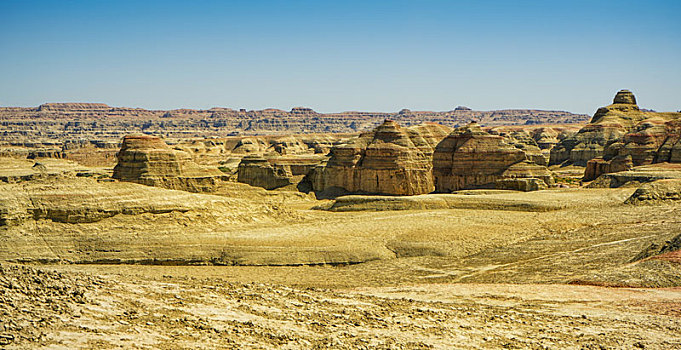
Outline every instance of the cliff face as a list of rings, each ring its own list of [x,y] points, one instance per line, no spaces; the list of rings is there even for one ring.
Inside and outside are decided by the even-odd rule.
[[[438,125],[423,125],[410,128],[403,128],[393,121],[387,120],[374,131],[364,134],[346,144],[333,147],[327,164],[319,167],[310,175],[313,189],[319,192],[333,192],[368,193],[398,195],[411,195],[429,193],[434,190],[431,159],[434,146],[446,135],[448,128]]]
[[[433,155],[433,174],[435,182],[435,191],[440,192],[450,192],[455,190],[477,188],[502,188],[515,189],[522,186],[517,179],[512,185],[509,181],[500,183],[497,187],[497,181],[507,179],[535,178],[544,182],[544,187],[553,182],[550,172],[543,165],[543,158],[535,158],[522,149],[524,145],[520,147],[513,145],[519,140],[497,135],[493,135],[484,131],[475,123],[456,129],[437,145]]]

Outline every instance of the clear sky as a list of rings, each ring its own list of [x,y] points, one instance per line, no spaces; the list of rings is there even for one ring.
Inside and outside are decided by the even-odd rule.
[[[600,106],[609,104],[617,90],[625,88],[635,92],[640,106],[662,111],[681,110],[681,0],[658,1],[519,1],[351,1],[199,1],[46,1],[0,0],[0,106],[36,106],[45,102],[103,102],[110,105],[158,109],[227,107],[253,109],[307,106],[323,112],[354,110],[372,111],[423,110],[449,110],[461,104],[479,110],[509,108],[557,109],[591,114]]]

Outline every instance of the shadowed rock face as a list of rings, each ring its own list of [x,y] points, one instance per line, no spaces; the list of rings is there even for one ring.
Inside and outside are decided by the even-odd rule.
[[[336,146],[331,149],[331,157],[325,166],[318,167],[311,176],[313,190],[320,192],[370,193],[396,195],[411,195],[429,193],[434,190],[431,159],[434,147],[448,132],[450,128],[433,124],[424,124],[409,128],[401,128],[395,121],[387,120],[372,132],[366,133],[344,145]]]
[[[433,157],[433,173],[435,180],[436,192],[449,192],[462,189],[481,188],[494,188],[498,180],[517,178],[537,178],[549,185],[553,181],[550,173],[546,167],[531,161],[533,157],[529,157],[525,151],[513,145],[516,140],[488,133],[482,130],[479,125],[473,123],[455,130],[449,135],[436,147]],[[501,183],[501,188],[507,188],[506,183]],[[512,183],[511,187],[520,185]]]
[[[146,135],[127,135],[123,140],[121,149],[117,154],[118,164],[114,167],[113,178],[153,186],[157,186],[176,189],[186,189],[191,190],[192,185],[187,184],[188,179],[208,178],[221,175],[220,171],[216,169],[205,169],[200,167],[192,161],[191,157],[187,152],[171,149],[163,140],[158,137]]]
[[[616,95],[613,101],[613,104],[630,104],[637,105],[635,97],[631,91],[627,90],[620,90]]]
[[[274,166],[265,158],[258,156],[247,156],[242,159],[238,168],[238,181],[252,186],[261,187],[269,190],[289,185],[293,183],[293,176],[290,167]]]

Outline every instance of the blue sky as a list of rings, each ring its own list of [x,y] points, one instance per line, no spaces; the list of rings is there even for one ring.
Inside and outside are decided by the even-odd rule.
[[[351,110],[377,111],[418,110],[449,110],[459,105],[483,110],[507,108],[559,109],[592,114],[598,107],[609,103],[618,89],[632,89],[642,107],[665,110],[681,110],[681,1],[219,1],[0,1],[0,106],[36,106],[45,102],[103,102],[111,105],[159,109],[227,107],[252,109],[308,106],[323,112]]]

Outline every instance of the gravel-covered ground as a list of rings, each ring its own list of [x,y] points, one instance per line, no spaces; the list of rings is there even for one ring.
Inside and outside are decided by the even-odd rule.
[[[450,284],[435,284],[392,287],[370,287],[333,290],[253,283],[230,283],[218,278],[157,277],[143,278],[118,273],[98,277],[72,272],[57,272],[50,269],[3,264],[0,268],[1,323],[0,342],[8,349],[41,348],[84,348],[211,349],[215,348],[270,349],[350,348],[355,349],[497,348],[568,349],[669,349],[681,347],[681,289],[624,289],[574,285]]]

